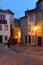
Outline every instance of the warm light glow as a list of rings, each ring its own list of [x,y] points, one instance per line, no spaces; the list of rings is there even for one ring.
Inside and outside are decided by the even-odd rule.
[[[18,34],[20,38],[21,36],[21,32],[19,30]]]
[[[33,28],[33,32],[38,32],[39,28],[38,26],[34,26]]]
[[[16,39],[22,38],[21,37],[21,29],[19,28],[14,28],[14,33],[13,37]]]

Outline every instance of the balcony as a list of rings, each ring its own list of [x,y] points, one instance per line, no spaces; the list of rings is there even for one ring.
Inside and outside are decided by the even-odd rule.
[[[7,20],[0,20],[0,24],[7,24]]]

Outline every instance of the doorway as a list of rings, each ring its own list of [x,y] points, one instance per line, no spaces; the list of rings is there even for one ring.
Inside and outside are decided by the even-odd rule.
[[[27,43],[27,36],[25,36],[25,43]]]
[[[42,37],[38,37],[38,46],[42,46]]]
[[[31,43],[31,36],[29,36],[29,43]]]
[[[2,43],[2,36],[0,36],[0,43]]]

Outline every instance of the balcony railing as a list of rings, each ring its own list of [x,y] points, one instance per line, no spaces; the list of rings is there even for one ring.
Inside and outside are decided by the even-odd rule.
[[[0,20],[0,24],[7,24],[7,20]]]

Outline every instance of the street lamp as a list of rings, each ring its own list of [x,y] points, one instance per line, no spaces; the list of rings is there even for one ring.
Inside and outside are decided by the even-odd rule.
[[[36,39],[37,36],[37,32],[39,31],[39,27],[37,26],[33,26],[32,30],[35,34],[35,44],[37,40],[37,37]]]

